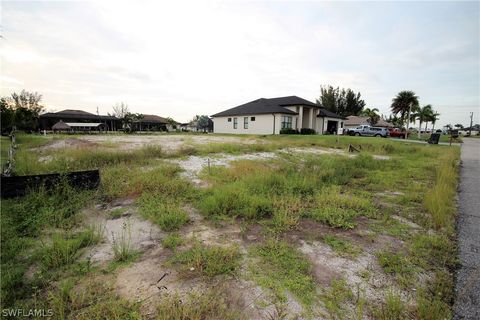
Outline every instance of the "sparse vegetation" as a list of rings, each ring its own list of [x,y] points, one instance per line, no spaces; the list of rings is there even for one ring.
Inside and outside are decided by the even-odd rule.
[[[221,275],[230,275],[235,272],[239,265],[240,254],[238,248],[233,247],[204,246],[195,242],[193,247],[184,251],[177,252],[172,259],[171,262],[182,266],[182,271],[185,276],[198,276],[198,275],[210,277]]]
[[[131,198],[133,203],[128,213],[134,215],[138,213],[165,231],[174,231],[161,239],[168,261],[167,266],[180,272],[181,276],[205,283],[219,279],[230,281],[232,275],[254,281],[269,293],[273,293],[272,302],[277,307],[274,316],[288,316],[287,302],[294,298],[308,311],[323,303],[331,318],[342,318],[354,306],[357,316],[385,319],[420,318],[449,318],[453,301],[453,269],[457,261],[454,236],[455,200],[459,152],[457,147],[429,146],[350,137],[329,137],[290,135],[260,137],[244,136],[258,143],[224,143],[194,144],[187,137],[184,146],[174,151],[153,147],[122,151],[114,142],[65,148],[28,150],[66,137],[18,135],[17,174],[101,168],[102,186],[95,192],[74,190],[63,183],[53,190],[38,189],[23,198],[1,201],[2,306],[50,305],[61,318],[93,318],[118,317],[124,319],[140,319],[139,304],[122,300],[106,287],[85,286],[86,279],[107,275],[113,277],[141,253],[134,251],[126,226],[123,235],[114,235],[114,261],[103,268],[79,256],[100,239],[100,227],[84,227],[82,209],[94,207],[89,204],[102,204],[105,209],[117,198]],[[375,256],[384,272],[398,280],[379,308],[365,297],[355,297],[347,280],[332,281],[330,287],[322,289],[313,274],[313,262],[297,249],[298,240],[323,242],[344,259],[354,264],[366,253],[366,243],[370,242],[380,247]],[[361,153],[352,157],[330,154],[276,153],[276,157],[263,161],[245,160],[232,162],[229,167],[213,167],[202,172],[200,178],[208,183],[207,188],[196,188],[180,175],[181,168],[174,163],[180,157],[221,153],[237,154],[261,151],[273,152],[286,147],[322,147],[346,149],[350,143],[361,149]],[[232,301],[219,298],[220,293],[207,291],[204,295],[168,296],[157,309],[159,318],[239,318],[239,313]],[[242,256],[240,247],[194,243],[184,234],[199,221],[189,218],[186,206],[198,208],[204,217],[217,223],[225,219],[240,227],[248,255]],[[246,225],[261,224],[262,236],[243,234]],[[103,217],[121,219],[127,209],[107,210]],[[416,288],[417,295],[412,301],[401,301],[405,288]],[[367,284],[372,274],[365,270],[361,275]],[[416,281],[424,272],[429,274],[427,282]],[[388,160],[375,159],[372,155],[388,155]],[[241,272],[243,262],[248,268],[248,275]],[[84,296],[75,299],[77,291]],[[302,230],[305,225],[313,230]]]
[[[260,285],[273,291],[281,301],[286,301],[285,291],[289,291],[301,302],[306,306],[311,306],[316,297],[315,282],[311,272],[311,266],[307,259],[298,252],[295,248],[284,242],[272,240],[266,241],[266,243],[253,247],[250,253],[253,257],[258,259],[258,263],[253,263],[250,267],[250,272],[252,276]]]
[[[337,252],[341,255],[352,256],[354,257],[360,253],[361,249],[357,246],[353,244],[349,241],[332,235],[323,235],[323,241],[329,245],[332,249],[333,250]]]
[[[322,294],[322,299],[332,319],[341,319],[345,317],[345,310],[341,307],[348,301],[353,299],[353,294],[351,290],[348,286],[345,280],[341,279],[332,281],[331,287],[327,289],[323,295]]]
[[[122,230],[120,234],[116,234],[112,233],[112,247],[114,255],[114,260],[118,262],[126,262],[131,260],[135,256],[136,252],[132,247],[131,240],[131,233],[130,226],[126,221],[122,225]]]
[[[196,319],[220,319],[225,320],[242,318],[240,310],[236,310],[230,301],[228,301],[228,291],[214,288],[204,292],[192,292],[188,294],[186,298],[182,298],[177,294],[171,294],[165,297],[157,308],[158,311],[157,320],[173,320]]]
[[[174,250],[180,245],[183,243],[183,240],[180,235],[173,233],[171,234],[170,234],[162,240],[162,245],[166,248]]]

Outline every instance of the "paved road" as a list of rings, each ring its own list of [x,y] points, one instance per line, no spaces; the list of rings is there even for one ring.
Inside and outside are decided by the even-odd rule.
[[[465,138],[462,146],[461,155],[462,164],[460,176],[459,207],[458,232],[459,256],[461,267],[458,271],[456,286],[456,300],[454,308],[454,319],[480,319],[480,139]]]

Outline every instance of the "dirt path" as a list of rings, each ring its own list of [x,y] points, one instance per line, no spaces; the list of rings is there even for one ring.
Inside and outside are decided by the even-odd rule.
[[[459,255],[461,266],[457,274],[455,312],[454,319],[480,319],[480,208],[480,139],[466,138],[462,147],[461,155],[462,163],[460,178],[459,207],[458,233]]]

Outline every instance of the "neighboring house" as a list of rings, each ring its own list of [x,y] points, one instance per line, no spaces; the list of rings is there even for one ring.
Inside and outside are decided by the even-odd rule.
[[[345,130],[357,128],[358,126],[365,125],[371,125],[368,120],[369,120],[369,116],[347,116],[344,124]],[[390,123],[382,119],[379,119],[379,120],[374,126],[378,127],[393,128],[394,126]]]
[[[103,131],[106,129],[106,125],[103,123],[87,123],[85,122],[75,123],[59,121],[51,127],[54,132],[60,132],[58,131],[67,132],[84,132],[99,131]]]
[[[174,123],[169,123],[169,119],[155,115],[143,114],[143,118],[141,120],[134,122],[134,131],[172,131],[177,129],[180,124],[174,120]]]
[[[100,115],[96,115],[91,113],[80,110],[64,110],[57,112],[50,112],[43,114],[39,115],[39,125],[41,130],[52,130],[53,125],[61,121],[71,123],[104,123],[106,130],[113,131],[122,129],[121,120],[113,116]]]
[[[307,128],[315,130],[318,134],[331,133],[335,133],[338,128],[343,128],[344,118],[321,107],[319,105],[296,96],[286,96],[288,97],[272,98],[268,99],[264,98],[258,99],[213,115],[214,133],[262,134],[279,134],[281,129],[298,129]]]

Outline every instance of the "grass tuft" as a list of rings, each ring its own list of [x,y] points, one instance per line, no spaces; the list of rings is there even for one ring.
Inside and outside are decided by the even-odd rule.
[[[237,247],[204,246],[197,243],[191,248],[181,252],[177,252],[172,259],[171,262],[182,266],[182,271],[185,276],[199,276],[213,277],[219,275],[229,275],[234,273],[239,266],[240,253]]]

